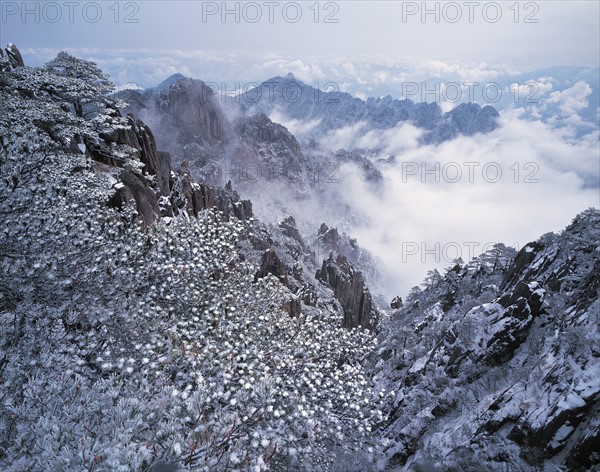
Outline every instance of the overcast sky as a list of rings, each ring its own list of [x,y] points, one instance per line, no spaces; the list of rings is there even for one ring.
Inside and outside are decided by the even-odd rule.
[[[157,56],[174,68],[183,68],[198,74],[195,64],[230,63],[233,68],[240,56],[245,57],[244,69],[260,67],[268,57],[284,58],[316,64],[340,59],[367,60],[382,63],[412,65],[435,61],[447,64],[511,68],[522,72],[550,66],[567,65],[598,67],[600,52],[599,1],[477,2],[428,2],[424,9],[422,2],[385,1],[289,2],[203,2],[199,1],[75,2],[27,2],[2,0],[0,39],[4,45],[10,41],[18,45],[30,65],[40,65],[62,48],[79,56],[96,59],[112,73],[117,69],[115,61],[127,62],[134,56],[138,59],[148,56],[148,66],[155,69]],[[140,70],[139,81],[149,80],[147,71]],[[245,77],[245,81],[268,77]],[[128,74],[129,79],[137,79],[132,72]]]

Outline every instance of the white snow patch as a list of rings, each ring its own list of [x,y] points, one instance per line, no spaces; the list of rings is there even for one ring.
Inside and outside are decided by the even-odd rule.
[[[554,449],[558,448],[563,441],[573,432],[574,428],[567,423],[561,426],[555,434],[550,444],[550,448]]]
[[[426,364],[428,359],[428,355],[427,355],[420,357],[411,367],[409,371],[411,373],[415,373],[420,371],[424,368]]]
[[[557,405],[559,409],[564,410],[570,410],[582,407],[586,405],[585,401],[578,395],[572,392],[564,399],[560,401]]]

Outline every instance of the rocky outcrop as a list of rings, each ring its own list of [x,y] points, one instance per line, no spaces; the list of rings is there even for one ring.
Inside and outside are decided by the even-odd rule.
[[[341,238],[337,228],[330,228],[324,223],[322,223],[319,229],[318,233],[320,240],[323,244],[326,249],[338,251],[341,244]]]
[[[299,245],[302,250],[306,250],[306,245],[296,225],[296,222],[293,216],[288,216],[282,221],[277,226],[282,230],[283,235],[290,238]]]
[[[165,196],[169,194],[171,186],[172,168],[172,162],[170,153],[165,151],[157,151],[157,158],[158,162],[157,173],[156,173],[161,195]]]
[[[400,309],[403,305],[402,298],[399,296],[397,296],[391,301],[390,306],[393,309]]]
[[[314,244],[322,255],[331,253],[342,255],[356,270],[360,271],[370,289],[377,290],[380,281],[376,261],[371,254],[359,246],[357,240],[344,233],[340,233],[337,228],[328,226],[323,222],[318,231]]]
[[[196,182],[187,173],[183,173],[179,175],[172,198],[176,200],[178,196],[182,196],[186,199],[184,205],[187,209],[189,215],[197,216],[202,210],[215,208],[222,213],[225,219],[235,217],[241,220],[246,220],[252,217],[252,205],[251,201],[241,199],[238,193],[228,188],[224,189]]]
[[[9,43],[6,48],[0,48],[0,72],[10,70],[19,67],[24,67],[24,62],[21,54],[18,48],[13,44]]]
[[[137,160],[142,164],[141,175],[130,169],[117,172],[121,182],[116,185],[116,192],[108,204],[116,208],[122,208],[126,202],[135,201],[137,211],[144,226],[151,225],[157,216],[173,216],[185,209],[189,215],[198,216],[202,210],[214,208],[222,213],[225,219],[235,217],[241,220],[246,220],[252,217],[252,205],[250,201],[241,199],[238,193],[232,190],[230,185],[222,188],[196,182],[190,177],[189,170],[184,167],[177,176],[172,171],[171,158],[170,153],[158,150],[153,131],[142,121],[129,114],[127,118],[127,127],[119,129],[109,134],[102,135],[103,140],[96,142],[86,142],[86,151],[92,159],[114,169],[122,168],[125,164],[115,157],[113,150],[114,145],[128,146],[130,159]]]
[[[119,175],[121,182],[116,186],[117,190],[109,202],[109,206],[120,209],[126,204],[130,202],[135,202],[136,209],[144,227],[150,226],[155,220],[160,212],[157,201],[156,195],[149,187],[144,177],[140,175],[126,170],[122,170]]]
[[[255,275],[255,281],[270,274],[278,278],[284,285],[288,286],[288,277],[287,268],[276,254],[274,250],[268,249],[263,255],[259,269]]]
[[[506,310],[498,310],[495,315],[489,315],[489,331],[491,335],[487,341],[485,352],[481,358],[497,364],[505,362],[513,356],[517,349],[528,337],[530,328],[535,318],[541,315],[545,292],[536,281],[528,284],[521,283],[511,292],[505,294],[497,300],[497,304]]]
[[[299,144],[295,137],[283,126],[272,121],[265,114],[259,114],[244,118],[237,122],[235,126],[236,133],[239,136],[230,165],[234,172],[234,177],[236,186],[248,189],[261,191],[266,184],[277,182],[291,185],[295,187],[301,187],[304,181],[304,158]]]
[[[150,128],[141,120],[134,118],[133,114],[127,114],[127,123],[128,127],[125,129],[120,129],[111,135],[103,136],[107,142],[114,142],[127,145],[131,147],[135,150],[134,156],[145,165],[142,170],[145,175],[156,176],[156,180],[160,191],[160,195],[165,196],[169,195],[170,191],[171,167],[171,158],[169,152],[158,151],[154,134]]]
[[[339,255],[335,258],[331,254],[323,263],[321,269],[317,272],[315,277],[324,284],[332,289],[335,297],[340,303],[344,310],[344,315],[343,326],[347,328],[353,328],[360,327],[369,329],[374,327],[375,321],[372,311],[372,299],[369,291],[360,272],[356,271],[344,256]]]
[[[252,205],[250,201],[241,199],[238,193],[232,190],[230,185],[222,188],[196,182],[191,178],[188,168],[183,168],[176,176],[172,171],[171,157],[170,153],[158,150],[154,134],[151,128],[132,114],[127,114],[127,127],[102,136],[103,142],[86,142],[86,150],[92,159],[114,168],[122,167],[124,163],[116,159],[112,150],[113,145],[127,145],[132,151],[129,157],[142,163],[142,176],[131,170],[120,172],[121,185],[117,185],[117,191],[109,203],[112,207],[121,208],[126,202],[135,200],[137,209],[142,221],[145,226],[151,225],[156,216],[173,216],[185,209],[189,215],[198,216],[202,210],[215,208],[222,213],[225,220],[234,217],[244,221],[252,217]],[[161,205],[157,204],[160,197]]]

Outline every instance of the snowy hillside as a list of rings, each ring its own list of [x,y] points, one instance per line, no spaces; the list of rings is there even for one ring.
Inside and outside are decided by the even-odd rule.
[[[467,264],[456,264],[443,276],[432,273],[423,290],[415,289],[403,307],[395,313],[382,331],[381,360],[376,360],[379,382],[396,392],[389,419],[381,426],[389,465],[421,462],[439,465],[441,470],[490,471],[570,470],[577,471],[597,470],[600,460],[599,440],[600,424],[598,413],[600,397],[600,304],[598,297],[600,286],[600,211],[591,209],[579,215],[561,234],[549,234],[525,246],[516,256],[511,248],[499,247]]]
[[[431,269],[422,285],[389,305],[379,294],[380,262],[351,235],[358,218],[348,205],[338,208],[341,194],[364,194],[340,181],[318,186],[314,169],[331,157],[340,167],[355,169],[367,187],[380,192],[386,164],[360,149],[329,150],[301,140],[266,114],[228,115],[206,83],[176,75],[155,89],[115,91],[113,82],[93,63],[62,52],[41,68],[26,67],[14,44],[0,54],[0,470],[19,472],[41,471],[150,472],[168,471],[335,472],[402,471],[600,471],[600,301],[600,211],[594,207],[581,212],[563,232],[546,234],[517,251],[500,243],[471,261],[455,260],[444,273]],[[472,134],[491,130],[494,112],[469,104],[443,116],[432,107],[383,99],[357,104],[356,117],[372,120],[407,106],[414,119],[434,114],[432,129]],[[270,181],[222,181],[210,172],[215,163],[229,166],[259,164],[277,174],[298,171]],[[332,120],[354,119],[345,107]],[[400,209],[383,209],[402,222]],[[318,118],[317,108],[299,119]],[[372,218],[382,214],[372,205]]]

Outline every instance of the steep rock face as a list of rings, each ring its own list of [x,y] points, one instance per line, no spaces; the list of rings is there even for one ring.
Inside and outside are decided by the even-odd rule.
[[[125,144],[135,149],[135,155],[144,165],[142,170],[145,174],[156,176],[161,196],[166,196],[170,194],[171,160],[169,152],[158,151],[154,134],[150,128],[141,120],[136,120],[132,114],[128,114],[127,119],[128,128],[119,130],[111,136],[105,136],[106,141],[113,141],[121,144]]]
[[[356,271],[344,256],[338,255],[335,259],[332,255],[324,260],[321,269],[316,273],[316,278],[328,286],[333,289],[335,297],[339,300],[344,310],[344,320],[343,325],[348,328],[360,327],[365,328],[372,328],[375,321],[372,315],[372,301],[371,296],[360,272]]]
[[[318,248],[320,253],[328,254],[341,255],[357,270],[360,271],[371,291],[378,288],[380,284],[380,279],[378,273],[377,262],[370,253],[361,248],[356,239],[352,238],[345,233],[340,234],[337,228],[330,228],[323,222],[318,231],[314,245]]]
[[[221,161],[225,147],[231,139],[231,126],[224,113],[218,95],[203,81],[184,77],[180,74],[174,74],[156,87],[141,91],[123,91],[115,94],[128,103],[127,111],[143,118],[145,122],[149,123],[154,131],[158,145],[162,149],[168,149],[177,165],[188,160],[191,170],[198,172],[212,160]]]
[[[525,340],[532,323],[542,312],[542,306],[545,296],[545,292],[536,281],[528,284],[521,283],[512,291],[503,295],[497,300],[497,304],[506,309],[500,309],[496,314],[488,317],[490,326],[486,347],[484,358],[498,364],[509,360],[518,348]]]
[[[255,281],[268,275],[269,274],[273,275],[279,279],[284,285],[288,285],[287,268],[272,249],[268,249],[263,255],[260,267],[255,276]]]
[[[182,169],[178,175],[173,174],[170,153],[158,150],[154,133],[151,128],[132,114],[127,114],[127,127],[102,136],[103,141],[96,143],[86,142],[86,150],[91,158],[108,166],[119,169],[124,164],[115,158],[111,150],[113,145],[125,145],[133,150],[129,157],[142,163],[141,174],[131,169],[118,173],[122,186],[117,186],[117,192],[108,204],[120,209],[126,201],[134,201],[144,226],[151,225],[157,216],[175,216],[181,210],[186,208],[188,215],[198,216],[201,210],[215,208],[222,212],[226,219],[233,217],[243,220],[253,217],[251,201],[241,199],[237,192],[233,191],[230,186],[222,188],[196,182],[190,177],[188,169]],[[161,206],[157,203],[161,196]]]
[[[484,255],[467,265],[458,264],[422,291],[414,291],[396,317],[385,329],[388,334],[382,343],[381,381],[397,392],[383,434],[391,440],[388,454],[388,466],[407,465],[419,461],[434,463],[442,470],[519,470],[530,471],[560,467],[575,471],[586,471],[600,466],[600,456],[595,449],[600,439],[597,418],[600,402],[599,300],[600,212],[595,208],[582,213],[560,235],[549,234],[525,246],[516,256],[505,250]],[[452,294],[453,303],[443,310],[447,295]]]

